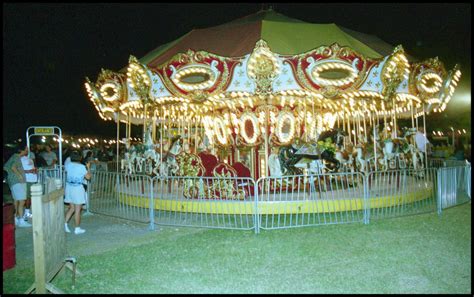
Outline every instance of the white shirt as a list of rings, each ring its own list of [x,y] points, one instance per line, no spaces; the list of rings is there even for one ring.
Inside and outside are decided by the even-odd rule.
[[[419,150],[424,152],[425,151],[425,147],[428,142],[429,144],[429,142],[423,133],[422,133],[418,131],[415,136],[415,140],[417,147]]]
[[[23,156],[20,158],[22,163],[23,168],[25,171],[33,169],[35,168],[33,160],[27,156]],[[36,183],[38,178],[36,173],[27,173],[25,172],[26,182],[29,182]]]
[[[65,161],[64,163],[65,169],[66,172],[67,170],[68,163],[69,165],[71,163],[71,159],[70,156],[68,156]]]
[[[70,162],[65,166],[65,170],[67,173],[67,184],[71,186],[82,186],[86,173],[87,175],[87,170],[86,166],[80,163],[74,162]]]

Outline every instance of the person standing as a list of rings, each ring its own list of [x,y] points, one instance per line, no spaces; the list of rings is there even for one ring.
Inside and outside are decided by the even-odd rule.
[[[423,128],[420,127],[416,133],[415,136],[415,141],[418,149],[422,152],[426,151],[425,150],[425,148],[429,142],[427,138],[423,132],[422,134]]]
[[[58,159],[55,152],[53,152],[51,147],[48,143],[45,147],[45,149],[46,151],[41,154],[43,158],[46,162],[47,167],[50,168],[54,168],[58,161]]]
[[[90,179],[91,176],[89,172],[90,162],[85,165],[81,164],[81,156],[79,152],[75,151],[70,154],[71,162],[67,165],[65,169],[67,173],[64,203],[69,203],[69,208],[65,216],[65,232],[69,233],[71,232],[68,226],[68,222],[74,213],[75,224],[76,226],[74,232],[76,234],[81,234],[86,231],[80,227],[81,218],[80,215],[82,208],[82,206],[85,202],[86,193],[83,184],[83,179]]]
[[[12,196],[14,200],[15,210],[15,222],[16,226],[21,227],[31,227],[32,225],[25,221],[23,217],[24,213],[24,206],[27,196],[27,188],[25,172],[22,164],[21,157],[26,156],[28,152],[28,148],[25,144],[21,144],[17,147],[16,151],[8,160],[4,165],[3,169],[8,173],[8,178],[7,182],[11,190]]]
[[[37,170],[34,163],[33,159],[28,154],[24,156],[20,157],[25,174],[27,187],[27,191],[26,202],[24,212],[24,217],[25,219],[31,217],[31,213],[29,209],[29,204],[31,204],[31,186],[36,183],[38,182]],[[31,151],[30,154],[32,153]]]

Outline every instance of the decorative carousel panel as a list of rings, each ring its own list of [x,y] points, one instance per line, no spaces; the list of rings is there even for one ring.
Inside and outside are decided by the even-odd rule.
[[[216,81],[219,74],[216,68],[218,62],[216,60],[212,61],[210,66],[203,64],[195,64],[187,65],[178,70],[175,69],[174,66],[170,66],[173,72],[171,76],[172,81],[181,89],[187,91],[201,90],[205,90],[209,88],[214,85]]]
[[[205,92],[205,96],[198,97],[205,100],[205,97],[217,94],[223,91],[229,82],[229,74],[240,60],[228,59],[207,52],[201,51],[196,52],[192,50],[188,50],[188,52],[178,54],[171,59],[166,65],[156,70],[163,78],[164,85],[176,96],[190,96],[194,98],[195,93],[200,93]]]
[[[354,82],[358,76],[358,72],[357,65],[359,61],[356,57],[352,64],[351,64],[342,60],[329,59],[321,60],[317,62],[311,57],[307,61],[311,63],[305,71],[315,84],[326,87],[329,86],[342,87],[354,83]]]
[[[105,82],[101,84],[99,89],[102,98],[107,101],[110,102],[116,101],[122,97],[122,87],[120,83],[114,80],[106,80]]]
[[[297,123],[296,118],[292,112],[288,111],[283,111],[278,114],[276,122],[275,134],[280,145],[286,145],[290,143],[294,138],[297,127]]]
[[[381,74],[384,64],[388,58],[387,56],[384,60],[377,64],[375,64],[369,69],[367,77],[364,82],[359,88],[360,91],[365,91],[381,93],[383,89],[383,84],[381,80]]]
[[[419,92],[422,93],[426,94],[433,95],[439,92],[440,91],[442,86],[443,80],[440,75],[435,72],[431,70],[425,70],[421,72],[420,73],[417,78],[416,86]]]
[[[339,91],[351,91],[357,89],[365,76],[366,71],[375,61],[369,60],[358,54],[347,47],[341,47],[336,43],[328,47],[322,46],[310,52],[288,60],[296,71],[298,83],[308,90],[313,90],[323,92],[324,97],[333,97],[339,95]]]
[[[246,112],[241,115],[239,122],[239,126],[240,136],[244,139],[246,146],[253,146],[258,144],[257,140],[259,139],[260,134],[259,119],[254,113],[250,112]]]
[[[250,57],[250,53],[244,57],[244,59],[236,65],[232,73],[231,77],[231,81],[227,88],[224,92],[240,92],[255,93],[256,87],[255,83],[248,75],[247,71],[247,67],[248,61]]]
[[[226,123],[226,120],[222,117],[215,117],[213,120],[213,132],[216,137],[217,143],[222,146],[227,146],[231,144],[230,141],[229,129]]]
[[[407,59],[401,46],[397,46],[392,54],[388,58],[384,64],[381,75],[381,79],[384,85],[384,88],[382,92],[384,95],[389,96],[394,93],[402,82],[408,79],[410,72],[410,66]]]
[[[397,88],[395,92],[397,93],[406,94],[408,95],[409,93],[409,78],[407,77],[405,77],[400,83]]]
[[[257,93],[267,93],[272,92],[272,82],[279,74],[281,70],[280,60],[279,62],[277,55],[272,52],[269,48],[267,44],[264,40],[260,39],[256,44],[255,48],[250,56],[247,67],[248,76],[253,79],[254,79],[257,85]]]
[[[172,95],[166,88],[160,76],[156,73],[152,71],[151,74],[152,85],[151,89],[151,93],[153,97],[154,98],[167,97],[171,97]]]
[[[138,101],[140,99],[138,95],[134,89],[133,89],[131,84],[128,80],[126,83],[127,87],[127,101]]]
[[[138,61],[137,58],[131,55],[129,59],[129,65],[127,69],[127,81],[130,86],[134,91],[140,99],[145,100],[149,99],[151,88],[152,82],[150,77],[151,73],[149,69]]]
[[[459,65],[456,64],[454,68],[449,72],[445,81],[442,86],[439,97],[441,101],[441,103],[439,107],[434,110],[436,112],[440,112],[444,110],[452,97],[456,88],[458,83],[461,76],[461,72],[459,69]]]
[[[272,86],[273,92],[280,92],[290,90],[302,90],[301,86],[297,82],[295,74],[292,68],[290,63],[285,61],[286,60],[283,56],[278,56],[279,63],[281,66],[281,70],[279,74],[273,82]]]

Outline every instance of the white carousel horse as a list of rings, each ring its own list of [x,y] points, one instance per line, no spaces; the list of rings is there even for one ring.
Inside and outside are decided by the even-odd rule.
[[[181,147],[180,138],[172,143],[171,147],[168,152],[166,159],[166,164],[167,165],[162,168],[160,166],[160,171],[165,169],[167,177],[170,174],[175,176],[178,172],[179,166],[176,160],[176,156],[181,152]]]
[[[382,170],[384,171],[388,170],[390,166],[388,165],[395,160],[397,154],[394,151],[394,143],[392,139],[388,139],[384,142],[383,153],[383,158],[379,159],[379,163],[380,162],[382,166]]]
[[[158,164],[155,163],[158,162],[159,164],[159,156],[154,149],[150,149],[146,151],[145,151],[144,155],[145,163],[145,170],[147,174],[152,174],[154,169]],[[156,164],[155,166],[153,165]]]
[[[282,168],[281,170],[281,165],[278,154],[274,153],[273,153],[269,156],[268,160],[268,164],[270,176],[275,177],[279,177],[281,178],[283,175]],[[278,187],[279,186],[282,185],[282,181],[281,179],[276,179],[276,183]]]
[[[367,173],[369,166],[368,154],[366,153],[365,148],[363,145],[358,145],[355,149],[356,155],[356,159],[355,157],[356,162],[356,166],[360,172]]]
[[[121,169],[122,173],[124,170],[125,172],[128,167],[129,162],[130,158],[130,154],[127,152],[125,152],[124,157],[124,159],[121,159]]]
[[[278,154],[273,153],[269,156],[268,160],[268,164],[270,173],[270,176],[280,177],[284,175],[283,174],[281,167],[280,161],[278,155]]]

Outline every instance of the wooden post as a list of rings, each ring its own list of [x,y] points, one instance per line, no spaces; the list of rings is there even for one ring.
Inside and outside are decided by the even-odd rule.
[[[48,180],[46,187],[46,194],[42,195],[43,189],[41,184],[36,184],[31,186],[32,198],[32,211],[36,214],[33,223],[34,263],[35,271],[35,283],[25,292],[28,294],[35,290],[40,294],[45,294],[47,290],[52,293],[65,293],[50,283],[56,275],[64,268],[66,255],[66,244],[64,226],[64,206],[63,202],[64,190],[61,189],[62,183],[61,179]]]
[[[44,232],[42,222],[43,218],[42,197],[42,191],[43,189],[41,184],[35,184],[31,186],[31,201],[32,213],[34,213],[35,219],[32,226],[33,230],[34,257],[35,275],[35,285],[36,293],[41,294],[46,294],[46,288],[45,286],[46,282],[45,243]]]

